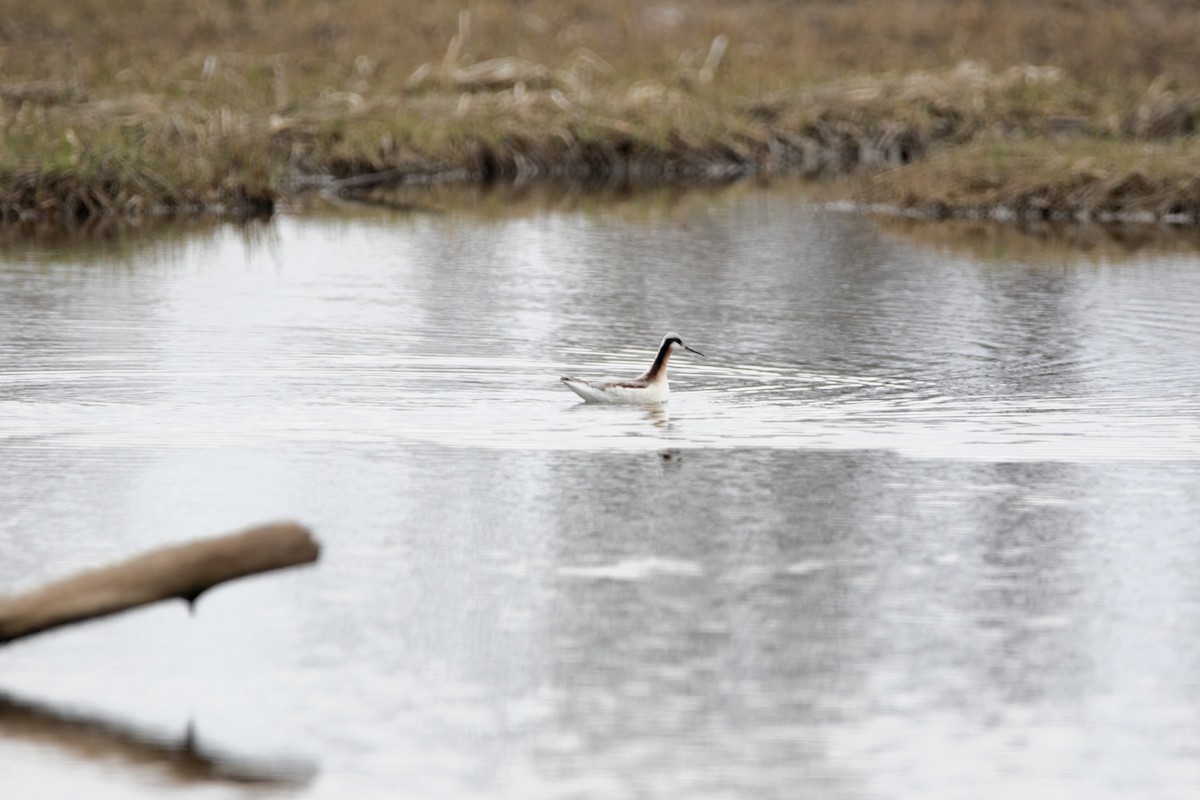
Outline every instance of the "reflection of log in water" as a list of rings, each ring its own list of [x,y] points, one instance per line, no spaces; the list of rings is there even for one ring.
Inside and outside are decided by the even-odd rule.
[[[65,625],[116,613],[165,599],[181,598],[191,603],[201,594],[219,583],[262,572],[313,562],[318,556],[319,548],[307,529],[293,523],[278,523],[254,528],[238,533],[160,549],[109,567],[88,571],[22,595],[0,600],[0,644]]]
[[[201,744],[190,726],[185,734],[174,738],[161,736],[127,724],[20,699],[0,691],[0,735],[14,739],[58,747],[78,757],[101,760],[118,759],[130,765],[161,769],[171,778],[181,783],[221,782],[301,788],[311,782],[317,771],[315,764],[299,758],[260,759],[243,757]]]

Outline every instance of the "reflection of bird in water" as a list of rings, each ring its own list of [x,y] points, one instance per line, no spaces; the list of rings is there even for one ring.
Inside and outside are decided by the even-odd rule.
[[[665,404],[660,404],[645,405],[645,418],[653,424],[656,428],[666,429],[670,427],[670,418]]]
[[[667,363],[671,355],[679,349],[687,350],[703,357],[703,354],[685,345],[677,335],[669,334],[663,339],[655,359],[647,372],[632,380],[601,383],[593,383],[577,378],[568,376],[561,378],[564,384],[587,402],[610,404],[654,404],[666,402],[669,394],[667,375]]]

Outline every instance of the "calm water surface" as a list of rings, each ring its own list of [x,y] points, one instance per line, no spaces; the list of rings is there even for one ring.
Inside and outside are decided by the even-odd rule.
[[[553,206],[496,217],[470,211],[279,218],[271,225],[79,248],[6,246],[0,266],[0,593],[160,545],[287,516],[311,524],[325,547],[319,566],[224,586],[188,610],[173,603],[20,642],[0,652],[0,796],[27,798],[394,798],[829,798],[1194,797],[1200,783],[1200,257],[1146,251],[1113,257],[1048,249],[1011,257],[917,244],[868,220],[815,208],[786,193],[743,191],[607,207]],[[673,361],[671,403],[661,409],[584,406],[556,380],[563,373],[615,378],[639,373],[668,329],[710,356]]]

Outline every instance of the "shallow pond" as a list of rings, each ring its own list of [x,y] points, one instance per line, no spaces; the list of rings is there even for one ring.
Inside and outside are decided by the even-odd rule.
[[[832,798],[1191,797],[1200,786],[1200,277],[1200,257],[1152,249],[1117,255],[1047,247],[1007,252],[918,243],[884,224],[812,205],[788,192],[742,189],[602,205],[563,200],[529,208],[284,215],[265,225],[79,246],[5,246],[0,274],[0,594],[161,545],[284,517],[310,524],[325,547],[319,565],[230,584],[202,597],[193,614],[177,602],[30,639],[0,650],[0,793],[5,797],[138,798],[280,796],[311,798],[821,797]],[[556,379],[637,375],[669,329],[709,356],[672,361],[672,400],[662,408],[582,406]]]

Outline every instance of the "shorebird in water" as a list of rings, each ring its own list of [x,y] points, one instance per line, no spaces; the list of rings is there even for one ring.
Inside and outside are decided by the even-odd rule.
[[[592,383],[578,378],[567,376],[561,378],[562,382],[585,401],[591,403],[616,404],[656,404],[666,402],[669,394],[667,375],[667,364],[671,355],[679,349],[687,350],[703,357],[702,353],[684,345],[679,335],[669,334],[664,337],[651,367],[642,375],[632,380],[601,383]]]

